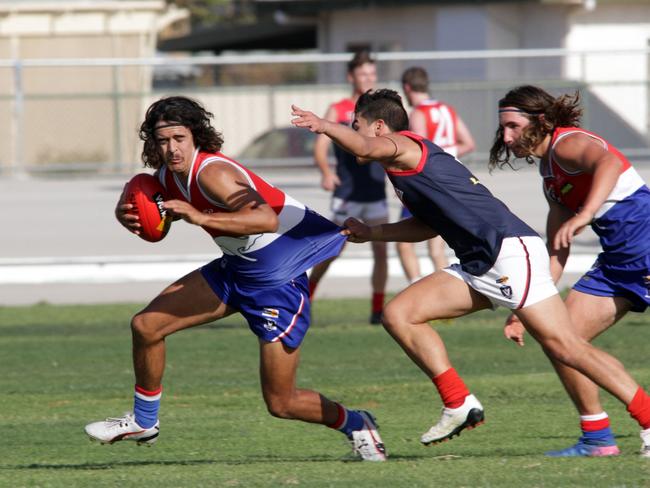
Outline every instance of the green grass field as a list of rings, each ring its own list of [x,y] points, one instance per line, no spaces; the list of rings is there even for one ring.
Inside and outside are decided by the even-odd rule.
[[[0,308],[0,487],[162,486],[167,487],[331,486],[552,487],[650,487],[650,460],[639,458],[638,426],[614,398],[603,395],[623,454],[610,459],[550,459],[541,455],[545,450],[569,446],[578,437],[578,418],[545,357],[530,338],[522,350],[502,338],[501,327],[505,312],[487,312],[436,326],[444,338],[457,369],[486,408],[486,424],[445,444],[424,448],[417,439],[438,417],[441,403],[430,381],[419,372],[382,328],[367,325],[367,300],[320,301],[315,304],[315,321],[303,347],[299,385],[316,389],[348,406],[368,408],[377,416],[390,458],[383,464],[347,462],[348,447],[342,435],[324,427],[275,419],[268,415],[259,391],[257,341],[238,317],[178,334],[168,339],[168,359],[161,416],[161,437],[155,447],[139,447],[131,443],[103,446],[89,442],[82,429],[87,422],[121,414],[131,408],[132,384],[129,320],[138,305],[84,306],[47,306]],[[646,358],[650,339],[650,316],[634,314],[596,342],[619,357],[642,384],[650,385],[650,366]]]

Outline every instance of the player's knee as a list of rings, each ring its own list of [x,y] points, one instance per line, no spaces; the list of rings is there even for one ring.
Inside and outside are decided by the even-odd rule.
[[[151,344],[159,341],[163,339],[163,337],[156,324],[147,313],[138,313],[131,319],[131,328],[134,341],[139,344]]]
[[[286,398],[282,396],[276,395],[268,396],[264,397],[269,414],[276,418],[289,419],[293,418],[293,415],[291,413],[291,404],[290,399]]]
[[[391,302],[384,308],[382,315],[382,322],[385,329],[390,332],[392,331],[396,331],[408,321],[406,310],[402,307]]]
[[[569,367],[575,367],[580,362],[579,358],[580,358],[584,349],[580,346],[584,343],[581,341],[569,341],[556,338],[546,342],[543,346],[547,354],[548,355],[557,361]]]

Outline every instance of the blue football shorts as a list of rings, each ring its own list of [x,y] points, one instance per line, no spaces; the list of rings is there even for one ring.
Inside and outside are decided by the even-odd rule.
[[[650,254],[628,263],[614,265],[605,263],[601,260],[597,259],[590,269],[572,286],[575,290],[592,295],[606,297],[623,297],[632,303],[632,311],[643,313],[650,304]]]
[[[306,272],[278,287],[255,289],[244,287],[237,282],[235,273],[219,258],[202,267],[200,270],[204,278],[218,297],[229,306],[239,311],[246,319],[251,330],[261,339],[268,342],[275,342],[280,341],[287,346],[293,348],[299,347],[310,325],[310,306],[308,280]]]

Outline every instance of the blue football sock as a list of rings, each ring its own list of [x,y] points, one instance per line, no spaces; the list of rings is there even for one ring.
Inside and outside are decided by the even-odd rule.
[[[154,426],[157,421],[161,395],[161,387],[156,391],[148,391],[141,388],[136,385],[134,399],[134,412],[136,423],[141,427],[146,429]]]
[[[605,428],[593,431],[583,431],[582,438],[586,444],[592,444],[596,445],[605,443],[610,444],[615,444],[614,436],[609,426]]]
[[[353,431],[361,430],[364,425],[364,420],[358,411],[349,410],[337,403],[337,407],[339,412],[339,417],[337,421],[332,427],[342,432],[349,437]]]

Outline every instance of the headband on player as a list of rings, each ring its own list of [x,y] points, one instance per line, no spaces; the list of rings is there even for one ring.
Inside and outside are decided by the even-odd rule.
[[[170,123],[163,125],[156,126],[154,129],[154,131],[165,128],[181,126],[183,126],[185,125],[179,122],[170,122]]]
[[[542,112],[528,112],[524,110],[513,107],[506,107],[504,108],[500,108],[498,109],[498,113],[505,113],[509,112],[520,113],[533,116],[536,115],[540,115],[544,113]]]

